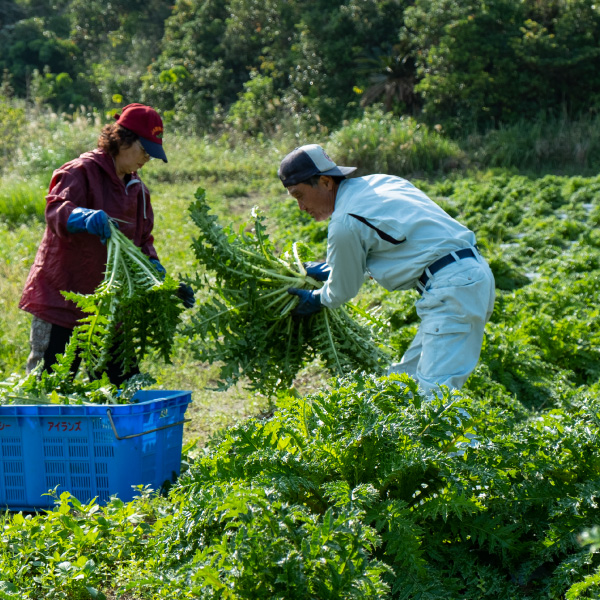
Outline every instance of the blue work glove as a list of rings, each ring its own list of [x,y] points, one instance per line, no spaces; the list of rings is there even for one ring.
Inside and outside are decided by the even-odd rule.
[[[308,290],[297,288],[289,288],[288,293],[299,297],[300,301],[298,305],[292,310],[292,315],[303,316],[308,316],[320,310],[321,308],[321,299],[320,294],[316,294],[314,290]]]
[[[159,275],[162,281],[166,276],[167,272],[166,270],[159,261],[160,260],[153,258],[149,258],[150,262],[152,263]]]
[[[183,283],[179,283],[179,288],[176,294],[182,301],[185,308],[190,308],[194,306],[195,302],[195,297],[193,289],[190,286]]]
[[[326,262],[310,261],[308,262],[302,263],[306,270],[307,275],[318,281],[326,281],[329,277],[331,269]]]
[[[83,208],[80,207],[73,210],[69,216],[66,226],[68,233],[74,233],[87,232],[93,234],[98,235],[103,243],[111,236],[111,232],[109,224],[109,216],[102,210],[98,210]]]

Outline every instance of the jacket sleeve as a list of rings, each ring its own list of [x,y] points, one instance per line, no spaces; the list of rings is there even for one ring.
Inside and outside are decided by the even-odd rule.
[[[141,251],[150,258],[159,259],[154,244],[154,238],[152,233],[154,225],[154,215],[150,197],[150,193],[143,183],[141,184],[144,188],[141,201],[145,203],[145,210],[144,208],[145,217],[142,221],[142,233],[140,247]]]
[[[76,170],[64,170],[58,169],[53,174],[46,200],[45,217],[48,228],[59,237],[65,237],[70,235],[66,227],[67,222],[72,211],[78,207],[86,207],[87,189],[88,184],[83,172]]]
[[[338,221],[332,222],[329,227],[328,238],[327,263],[331,270],[329,278],[320,291],[322,304],[329,308],[336,308],[355,297],[365,280],[367,253],[359,233],[347,216]]]

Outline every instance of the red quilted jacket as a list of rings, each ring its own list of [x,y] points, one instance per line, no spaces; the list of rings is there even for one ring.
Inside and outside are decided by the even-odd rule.
[[[149,191],[134,172],[128,179],[127,184],[118,178],[112,156],[98,149],[83,154],[78,158],[65,164],[54,172],[46,199],[46,228],[33,265],[26,281],[19,307],[48,322],[71,329],[84,314],[72,303],[64,299],[60,291],[71,291],[86,294],[92,293],[102,280],[106,265],[107,251],[98,236],[86,232],[78,233],[69,233],[66,228],[68,217],[76,207],[104,210],[111,217],[118,219],[120,230],[151,258],[158,258],[153,245],[152,231],[154,220]]]

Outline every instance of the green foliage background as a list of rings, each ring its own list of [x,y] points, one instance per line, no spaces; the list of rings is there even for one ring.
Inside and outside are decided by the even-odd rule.
[[[328,132],[339,127],[345,119],[359,118],[366,106],[377,102],[396,115],[407,114],[456,134],[482,131],[544,116],[556,117],[565,114],[572,118],[597,115],[600,103],[600,8],[590,0],[490,0],[483,2],[444,0],[266,0],[186,0],[112,1],[109,9],[99,0],[9,0],[0,7],[0,63],[4,92],[64,112],[83,107],[87,110],[112,110],[130,102],[143,101],[156,107],[168,118],[198,132],[224,128],[253,134],[271,132],[291,127]]]

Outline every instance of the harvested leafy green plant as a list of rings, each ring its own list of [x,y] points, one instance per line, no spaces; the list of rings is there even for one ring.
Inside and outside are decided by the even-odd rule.
[[[63,292],[64,296],[89,315],[80,320],[63,354],[57,356],[57,362],[49,372],[40,372],[38,368],[24,378],[14,375],[0,384],[0,404],[46,404],[119,403],[128,402],[136,391],[154,382],[150,376],[142,374],[130,378],[119,389],[110,382],[104,371],[109,359],[115,359],[121,364],[124,373],[137,364],[151,351],[155,351],[169,363],[176,330],[183,307],[176,293],[180,284],[167,275],[163,279],[148,258],[111,223],[112,234],[107,243],[107,265],[104,279],[92,295]],[[90,374],[95,375],[91,381],[75,377],[73,366],[79,356]]]
[[[148,258],[125,236],[111,223],[112,234],[107,243],[108,256],[105,278],[92,295],[84,295],[63,291],[64,296],[89,315],[80,320],[80,325],[75,329],[73,337],[83,361],[92,372],[100,373],[111,358],[118,360],[124,372],[141,361],[150,351],[155,350],[165,361],[169,362],[176,329],[183,306],[176,293],[180,284],[168,275],[162,278]]]
[[[65,353],[50,370],[40,372],[41,365],[25,376],[21,376],[15,373],[0,383],[0,405],[67,404],[71,405],[94,404],[124,404],[129,403],[136,392],[155,383],[155,379],[146,374],[138,374],[128,379],[119,387],[111,383],[106,373],[97,379],[91,380],[75,377],[71,370],[71,366],[75,358],[74,352],[76,348],[74,344],[69,344]]]
[[[388,358],[373,342],[371,328],[366,323],[375,324],[377,320],[351,303],[337,309],[324,309],[308,318],[294,317],[292,312],[299,299],[287,293],[290,287],[313,289],[323,285],[307,275],[302,262],[312,259],[310,250],[302,243],[295,243],[279,258],[265,230],[264,218],[256,208],[252,211],[253,220],[252,231],[246,224],[236,233],[229,227],[222,227],[209,211],[205,191],[198,188],[190,212],[200,234],[193,240],[193,249],[200,263],[206,268],[206,272],[191,282],[193,286],[211,289],[210,296],[193,317],[187,332],[193,340],[193,347],[200,361],[221,362],[221,388],[226,388],[245,377],[249,379],[251,388],[269,395],[290,386],[301,367],[314,358],[321,358],[331,374],[340,375],[357,369],[377,373]]]

